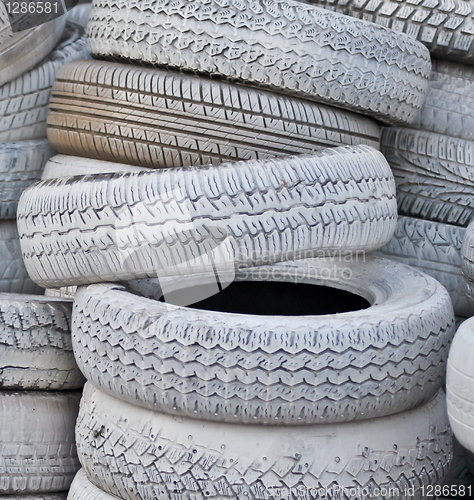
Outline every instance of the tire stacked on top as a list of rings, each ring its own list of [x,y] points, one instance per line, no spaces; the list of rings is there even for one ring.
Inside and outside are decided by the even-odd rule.
[[[82,469],[71,487],[69,499],[148,499],[171,496],[274,498],[295,490],[314,498],[345,487],[341,497],[370,496],[395,487],[401,495],[421,496],[423,486],[442,482],[453,449],[441,389],[448,346],[454,330],[454,316],[448,293],[435,280],[402,264],[375,257],[341,259],[341,255],[375,250],[390,240],[396,224],[394,180],[383,155],[369,146],[377,142],[377,124],[351,111],[397,123],[413,119],[423,99],[430,64],[427,51],[417,43],[385,29],[294,2],[161,2],[154,4],[100,1],[93,5],[88,27],[90,49],[94,57],[123,59],[127,64],[94,61],[69,64],[59,73],[48,119],[48,138],[63,155],[50,161],[48,179],[28,189],[20,201],[18,217],[23,255],[31,277],[44,287],[78,286],[73,309],[74,353],[87,380],[76,431]],[[139,68],[129,62],[141,62],[223,76],[239,83],[156,68]],[[120,162],[149,170],[113,172]],[[65,179],[62,173],[87,174],[93,168],[105,173]],[[313,255],[330,257],[295,261]]]
[[[72,350],[70,326],[72,304],[42,297],[43,290],[29,278],[23,262],[16,222],[16,211],[19,198],[24,189],[41,178],[43,167],[55,151],[46,138],[46,114],[52,86],[56,73],[61,65],[76,58],[85,58],[88,53],[83,29],[73,24],[66,24],[65,15],[36,27],[16,32],[12,30],[4,3],[0,7],[0,495],[13,499],[63,500],[79,465],[75,444],[74,429],[80,397],[77,389],[83,387],[84,379],[75,362]],[[25,15],[16,21],[25,21]]]

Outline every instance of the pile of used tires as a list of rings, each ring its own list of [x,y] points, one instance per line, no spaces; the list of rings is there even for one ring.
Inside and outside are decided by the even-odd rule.
[[[473,322],[464,321],[455,337],[456,325],[474,314],[474,241],[471,245],[473,142],[471,20],[474,10],[468,1],[416,2],[229,0],[96,0],[69,17],[87,28],[88,57],[78,24],[70,23],[65,31],[68,59],[53,51],[51,79],[31,90],[48,58],[19,69],[23,83],[5,83],[6,151],[0,213],[9,225],[6,247],[16,258],[15,278],[0,298],[0,400],[0,495],[37,495],[65,491],[81,463],[68,494],[68,500],[216,499],[425,498],[471,493],[453,471],[453,429],[461,444],[474,453]],[[86,380],[75,429],[77,456],[71,432],[84,375]],[[34,30],[55,25],[61,37],[65,16]],[[465,285],[461,269],[463,240]]]

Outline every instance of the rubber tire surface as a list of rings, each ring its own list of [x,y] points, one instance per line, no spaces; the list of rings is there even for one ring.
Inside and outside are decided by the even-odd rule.
[[[395,177],[397,188],[398,212],[402,215],[466,227],[473,216],[474,200],[472,193],[474,186],[474,142],[437,134],[404,128],[382,128],[381,150],[389,163]]]
[[[100,61],[76,61],[62,67],[54,84],[48,119],[48,140],[61,153],[148,167],[180,167],[236,160],[263,159],[291,154],[303,154],[334,146],[365,144],[379,149],[380,127],[374,120],[343,110],[293,97],[288,97],[245,86],[162,70]]]
[[[338,250],[375,250],[389,241],[396,227],[396,204],[393,177],[385,158],[367,145],[324,150],[310,155],[262,161],[239,162],[214,166],[107,174],[71,179],[54,179],[41,182],[25,191],[19,203],[18,220],[23,257],[31,278],[45,288],[170,275],[183,272],[183,260],[187,259],[184,272],[204,272],[215,268],[207,252],[213,245],[228,242],[224,262],[229,268],[246,267]]]
[[[45,165],[48,159],[57,153],[45,138],[40,140],[22,141],[4,144],[0,143],[0,219],[11,219],[16,217],[16,210],[21,193],[29,186],[35,182],[40,180]]]
[[[463,284],[461,246],[466,228],[408,217],[400,216],[395,233],[390,242],[378,251],[378,255],[412,266],[430,275],[442,284],[447,290],[451,297],[455,314],[459,316],[469,317],[474,315],[474,307],[466,296]]]
[[[73,8],[67,13],[67,18],[68,22],[71,22],[79,25],[85,28],[87,24],[89,17],[92,5],[91,3],[82,3],[77,5]]]
[[[462,243],[461,251],[462,263],[462,271],[464,279],[464,287],[468,300],[474,305],[474,222],[472,222],[466,230]]]
[[[59,299],[22,294],[0,294],[0,389],[19,390],[64,390],[80,388],[84,385],[84,378],[77,366],[73,353],[71,339],[71,316],[72,302],[64,302]]]
[[[411,123],[424,101],[431,65],[428,50],[416,40],[379,26],[292,0],[281,2],[258,0],[193,0],[163,0],[151,6],[144,1],[94,0],[88,25],[88,41],[91,54],[98,58],[118,58],[231,78],[262,86],[366,114],[391,123]]]
[[[10,495],[4,500],[67,500],[67,492],[62,493],[51,494],[39,495]]]
[[[339,422],[383,416],[410,409],[432,398],[443,384],[448,348],[455,331],[454,316],[450,299],[445,289],[432,278],[405,265],[365,255],[365,260],[314,259],[246,270],[236,274],[235,281],[271,281],[322,285],[350,291],[366,298],[375,304],[367,309],[350,312],[309,316],[280,316],[227,313],[172,305],[133,294],[118,285],[102,284],[78,288],[74,301],[72,328],[73,348],[79,367],[87,379],[106,392],[132,404],[167,413],[222,422],[294,425]],[[175,278],[176,289],[202,282],[180,284]],[[135,286],[138,293],[148,286],[146,282]],[[162,296],[158,284],[156,294],[147,292],[148,296]],[[323,279],[326,269],[331,269],[331,278]]]
[[[6,142],[46,138],[46,120],[52,88],[59,68],[67,62],[77,59],[84,59],[88,57],[88,52],[84,30],[80,26],[68,23],[61,39],[52,52],[37,66],[21,75],[14,80],[0,87],[0,142]]]
[[[0,493],[5,494],[16,494],[61,492],[67,490],[79,466],[74,438],[74,428],[79,406],[80,393],[67,392],[28,391],[22,392],[0,391]]]
[[[474,64],[474,46],[473,42],[474,24],[473,20],[474,12],[474,6],[471,1],[461,0],[448,0],[415,2],[408,0],[384,1],[379,0],[309,0],[310,3],[319,5],[325,8],[370,21],[407,34],[425,44],[433,55],[444,59],[461,61],[467,64]]]
[[[474,356],[474,325],[473,318],[470,318],[460,326],[453,340],[448,358],[446,388],[447,392],[447,403],[449,420],[454,433],[460,444],[470,451],[474,452],[474,372],[472,360]]]
[[[91,175],[99,173],[106,173],[140,171],[147,169],[119,163],[109,162],[80,157],[64,155],[56,155],[48,160],[44,168],[41,176],[41,180],[55,179],[62,177],[68,177],[82,175]]]
[[[2,2],[0,5],[0,86],[13,80],[33,67],[46,57],[53,49],[61,37],[65,27],[66,21],[66,16],[61,16],[49,22],[15,33],[13,33],[5,4]],[[35,21],[34,16],[30,20]]]
[[[336,484],[347,487],[398,487],[402,493],[410,481],[415,487],[415,495],[409,498],[420,498],[420,484],[435,484],[442,481],[452,456],[452,439],[447,419],[444,394],[440,394],[430,403],[412,411],[362,422],[314,426],[296,426],[283,429],[270,426],[245,426],[195,420],[172,416],[139,408],[115,399],[97,390],[89,382],[85,387],[76,428],[77,446],[82,465],[90,481],[103,490],[124,500],[170,498],[177,492],[199,499],[225,497],[236,500],[243,497],[253,500],[273,492],[295,487],[309,493],[312,488],[325,488]]]
[[[89,481],[83,469],[81,468],[76,475],[71,485],[68,496],[68,500],[117,500],[117,496],[112,496],[96,487],[94,484]]]
[[[0,292],[34,294],[43,294],[44,290],[35,284],[31,279],[27,273],[21,253],[19,237],[16,220],[0,220]]]

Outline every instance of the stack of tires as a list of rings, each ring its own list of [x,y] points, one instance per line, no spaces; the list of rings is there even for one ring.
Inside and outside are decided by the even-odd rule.
[[[474,48],[472,32],[473,3],[461,0],[426,2],[421,3],[408,1],[384,2],[325,0],[311,0],[311,2],[352,16],[366,19],[408,34],[426,45],[433,56],[433,65],[427,98],[419,115],[409,128],[386,128],[382,130],[381,150],[388,160],[393,170],[397,184],[397,194],[400,219],[394,238],[383,250],[384,255],[420,268],[440,281],[450,292],[456,314],[462,318],[474,315],[474,307],[467,298],[463,286],[461,267],[461,246],[466,227],[472,218],[474,205],[472,196],[474,187],[472,149],[474,145]]]
[[[73,482],[68,499],[245,498],[421,498],[437,492],[453,454],[442,386],[448,349],[455,328],[451,297],[436,280],[404,264],[365,254],[388,244],[396,227],[395,183],[389,165],[378,150],[379,126],[374,118],[390,123],[411,123],[418,113],[425,96],[431,65],[428,51],[419,43],[385,28],[294,1],[245,0],[143,1],[95,0],[89,20],[87,41],[95,61],[79,61],[63,66],[55,83],[48,122],[48,138],[61,154],[49,161],[44,181],[26,190],[18,207],[18,222],[25,265],[34,281],[45,288],[78,287],[74,297],[72,325],[73,350],[80,368],[87,379],[75,432],[82,469]]]
[[[17,23],[27,22],[28,14],[21,15],[11,25],[5,4],[0,4],[0,293],[0,495],[15,499],[63,499],[79,466],[74,436],[74,428],[81,394],[76,390],[84,385],[84,379],[75,362],[72,350],[70,325],[72,304],[40,296],[42,290],[29,278],[22,259],[16,219],[18,201],[23,190],[40,179],[43,168],[55,151],[46,138],[46,114],[52,86],[58,70],[64,63],[88,56],[84,30],[79,26],[67,24],[64,16],[32,28],[16,31]]]

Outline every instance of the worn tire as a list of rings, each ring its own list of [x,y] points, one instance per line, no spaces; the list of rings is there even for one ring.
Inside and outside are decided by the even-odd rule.
[[[343,110],[293,97],[280,96],[265,90],[168,71],[100,61],[77,61],[62,67],[54,84],[48,119],[48,140],[61,153],[154,168],[190,166],[236,160],[263,159],[291,154],[303,154],[334,146],[365,144],[379,149],[380,127],[374,120]]]
[[[0,391],[0,494],[29,494],[59,492],[67,490],[79,466],[74,438],[74,428],[79,406],[80,393],[71,392],[28,391],[24,392]]]
[[[209,271],[215,268],[211,250],[218,245],[222,248],[221,263],[231,269],[291,259],[320,252],[335,252],[339,250],[375,250],[389,241],[396,226],[395,188],[390,168],[381,154],[366,145],[325,150],[311,155],[261,161],[238,162],[213,166],[107,174],[71,179],[52,179],[30,187],[21,198],[18,211],[18,221],[25,264],[32,279],[45,288]]]
[[[86,377],[102,390],[132,404],[167,413],[222,422],[294,425],[339,422],[383,416],[407,410],[429,400],[443,386],[448,347],[455,330],[451,301],[445,289],[433,279],[405,265],[369,256],[359,256],[351,262],[345,257],[340,259],[315,259],[246,270],[236,275],[235,281],[304,283],[346,290],[369,299],[374,306],[341,314],[328,314],[327,309],[306,312],[310,315],[268,316],[268,309],[261,313],[226,312],[170,305],[153,299],[136,296],[118,285],[102,284],[79,288],[75,295],[72,328],[73,348],[79,367]],[[173,284],[176,289],[212,283],[213,275],[205,279]],[[323,302],[322,296],[315,285],[313,301]],[[140,292],[150,286],[146,281],[133,288]],[[162,294],[157,283],[154,292],[145,292],[159,298]],[[331,268],[331,278],[320,278]]]
[[[77,59],[84,59],[88,57],[88,51],[84,31],[80,26],[68,23],[61,39],[52,52],[37,66],[21,75],[14,80],[0,87],[0,142],[8,142],[44,138],[46,137],[46,118],[53,84],[59,68],[68,62]]]
[[[28,275],[21,253],[19,237],[16,220],[0,220],[0,292],[34,294],[43,294],[44,290],[35,284]]]
[[[472,361],[474,357],[474,321],[471,317],[460,326],[453,340],[448,358],[446,387],[447,395],[447,403],[449,420],[454,433],[460,444],[470,451],[474,453],[474,365]]]
[[[461,251],[462,263],[462,271],[464,279],[464,288],[469,301],[474,305],[474,222],[472,222],[466,230],[462,243]]]
[[[474,142],[454,138],[433,133],[395,127],[382,129],[381,150],[392,168],[397,187],[397,197],[399,214],[412,217],[466,227],[473,216],[474,200],[472,194],[474,187]]]
[[[408,498],[420,498],[420,485],[441,483],[452,456],[452,439],[447,419],[444,394],[440,394],[431,402],[415,410],[391,416],[361,422],[315,426],[296,426],[283,429],[270,426],[243,426],[176,417],[135,407],[98,391],[90,384],[86,384],[76,428],[78,453],[87,476],[97,487],[124,500],[171,498],[174,494],[191,495],[196,499],[225,497],[231,500],[245,497],[251,500],[261,498],[287,496],[289,488],[302,490],[307,498],[314,498],[317,491],[333,485],[366,488],[400,488],[404,499],[405,486],[413,484],[415,495]],[[355,498],[346,493],[339,498]]]
[[[49,22],[21,31],[13,33],[5,4],[1,1],[0,8],[0,85],[3,85],[13,80],[36,65],[47,56],[53,49],[61,37],[65,27],[66,21],[66,16],[61,16]],[[34,22],[34,15],[31,20]]]
[[[383,25],[399,32],[405,33],[425,44],[432,54],[441,58],[460,61],[470,64],[474,64],[474,46],[473,42],[474,26],[473,20],[474,14],[474,6],[471,1],[461,0],[447,0],[418,2],[408,0],[384,1],[356,0],[309,0],[310,3],[319,5],[325,8]]]
[[[17,206],[22,192],[29,186],[40,179],[45,165],[48,159],[53,156],[56,152],[46,139],[41,139],[37,140],[24,141],[2,144],[0,142],[0,219],[15,219]]]
[[[474,304],[471,304],[466,296],[463,283],[461,247],[465,229],[461,227],[408,217],[400,216],[395,233],[390,242],[377,252],[381,256],[415,267],[433,277],[445,287],[451,296],[455,314],[464,317],[474,316]]]
[[[84,378],[77,366],[72,349],[70,325],[72,302],[63,302],[59,299],[21,294],[0,294],[0,389],[5,390],[64,390],[80,388],[84,385]]]
[[[151,6],[144,1],[94,0],[88,27],[88,41],[91,54],[99,58],[116,58],[171,67],[240,80],[370,115],[388,122],[411,123],[424,101],[431,66],[429,52],[423,45],[409,37],[370,23],[291,0],[283,2],[256,0],[241,0],[237,3],[226,0],[164,0]]]

